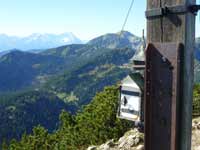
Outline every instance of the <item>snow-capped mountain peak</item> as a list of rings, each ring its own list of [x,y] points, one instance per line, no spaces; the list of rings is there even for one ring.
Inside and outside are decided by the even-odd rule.
[[[46,33],[42,34],[38,33],[34,33],[28,36],[24,37],[9,36],[4,34],[0,34],[0,51],[11,49],[15,48],[23,50],[36,49],[46,49],[60,46],[64,45],[73,44],[80,44],[83,42],[78,38],[71,32],[65,32],[67,33],[59,34],[54,34]]]

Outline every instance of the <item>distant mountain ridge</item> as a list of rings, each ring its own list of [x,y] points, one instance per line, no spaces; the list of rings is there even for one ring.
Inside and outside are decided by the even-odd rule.
[[[135,48],[141,43],[138,43],[139,39],[137,37],[135,42],[128,39],[135,39],[135,36],[127,32],[123,32],[123,38],[118,39],[119,35],[117,34],[108,34],[98,37],[91,41],[87,44],[74,44],[48,49],[38,53],[22,52],[18,50],[13,50],[4,55],[0,57],[0,69],[1,71],[0,78],[5,80],[0,80],[0,93],[3,91],[14,91],[19,90],[25,88],[29,86],[37,85],[39,83],[44,83],[49,77],[54,76],[58,74],[62,74],[62,72],[70,72],[73,70],[79,70],[83,65],[87,65],[88,63],[92,63],[91,61],[98,57],[103,59],[110,55],[110,59],[111,58],[118,55],[119,59],[125,58],[126,57],[131,58],[134,54]],[[116,42],[116,47],[111,49],[110,45],[111,41]],[[112,61],[108,64],[116,64],[116,62],[122,62],[116,59],[112,59]],[[126,63],[130,60],[125,60],[124,63]],[[105,64],[107,60],[103,60]],[[128,40],[126,40],[126,34]],[[116,49],[121,49],[120,51]]]
[[[106,34],[96,38],[90,41],[86,44],[74,44],[43,50],[38,50],[37,53],[32,53],[36,50],[25,52],[21,52],[20,50],[16,49],[0,53],[0,68],[1,72],[0,77],[3,80],[0,80],[0,93],[3,91],[13,91],[20,90],[27,87],[35,85],[39,83],[43,84],[45,82],[52,76],[66,72],[70,72],[73,70],[80,70],[83,65],[92,64],[91,60],[98,58],[102,58],[103,61],[107,61],[105,58],[109,55],[111,57],[115,56],[116,58],[112,60],[109,64],[116,64],[116,62],[123,58],[130,57],[134,55],[135,51],[141,44],[142,39],[130,33],[131,32],[124,31],[119,38],[119,33]],[[196,39],[196,43],[195,58],[199,61],[196,61],[199,67],[200,53],[200,38]],[[196,76],[200,76],[198,70],[195,71]],[[200,77],[196,77],[199,78],[194,80],[199,82]],[[129,59],[123,62],[128,63]],[[124,53],[122,56],[123,50],[124,48]],[[126,49],[133,49],[131,51]],[[98,67],[98,65],[95,66]]]
[[[69,33],[57,34],[48,34],[50,33],[41,34],[35,33],[25,37],[9,36],[5,34],[0,34],[0,52],[3,51],[13,49],[27,50],[38,49],[45,49],[52,48],[64,45],[73,44],[80,44],[83,42],[77,37],[72,33],[70,31]]]
[[[3,138],[6,137],[10,139],[14,137],[18,139],[26,130],[28,134],[34,125],[40,124],[52,131],[59,126],[58,117],[58,113],[63,109],[74,113],[81,109],[83,105],[90,103],[95,93],[101,91],[105,86],[114,85],[118,83],[126,76],[130,73],[130,69],[125,66],[129,63],[131,58],[135,55],[135,51],[141,44],[142,39],[128,32],[123,32],[120,38],[119,33],[103,35],[92,40],[85,44],[76,44],[66,45],[35,52],[36,51],[20,51],[15,49],[0,57],[0,109],[0,119],[2,122],[0,125],[0,143]],[[34,108],[34,110],[30,112],[30,108]],[[199,49],[197,43],[197,52]]]
[[[113,33],[109,33],[96,38],[92,40],[87,43],[89,45],[95,45],[97,47],[101,47],[113,49],[118,48],[137,48],[137,46],[141,44],[142,39],[140,37],[136,36],[131,33],[127,31],[122,31],[124,32]]]

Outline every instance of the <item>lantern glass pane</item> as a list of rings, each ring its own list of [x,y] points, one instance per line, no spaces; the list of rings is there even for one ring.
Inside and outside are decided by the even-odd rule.
[[[139,93],[136,89],[135,92],[133,89],[128,91],[127,90],[123,90],[121,91],[120,102],[120,116],[118,117],[134,121],[138,121],[140,117],[141,100],[141,96],[140,91]]]

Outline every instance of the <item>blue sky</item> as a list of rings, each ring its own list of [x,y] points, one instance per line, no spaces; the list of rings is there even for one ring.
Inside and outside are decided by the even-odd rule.
[[[111,33],[120,31],[126,14],[132,0],[0,0],[0,33],[4,33],[10,35],[26,36],[32,33],[55,33],[72,32],[82,40],[88,40],[97,36],[107,33]],[[146,0],[135,0],[132,11],[130,15],[125,29],[141,37],[142,29],[146,29],[146,22],[144,14],[146,7]],[[200,35],[200,22],[199,17],[197,21],[198,25],[198,35]]]

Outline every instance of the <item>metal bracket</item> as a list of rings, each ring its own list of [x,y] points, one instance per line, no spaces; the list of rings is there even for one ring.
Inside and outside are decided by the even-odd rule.
[[[176,5],[174,6],[168,6],[157,8],[147,10],[145,13],[147,19],[149,18],[156,17],[160,17],[165,16],[171,14],[181,14],[189,12],[193,13],[195,16],[200,9],[200,5],[192,5],[188,6],[184,5]]]
[[[200,5],[190,5],[189,8],[190,11],[196,15],[197,15],[197,13],[200,9]]]
[[[153,44],[149,43],[146,50],[146,57],[145,80],[145,115],[145,150],[178,150],[179,130],[180,120],[179,116],[180,110],[179,108],[180,104],[181,80],[180,76],[181,72],[182,54],[184,48],[182,44],[174,43],[155,43]]]

